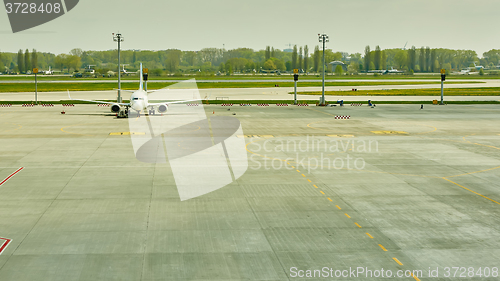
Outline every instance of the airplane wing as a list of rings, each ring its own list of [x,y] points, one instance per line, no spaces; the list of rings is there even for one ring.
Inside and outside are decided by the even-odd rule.
[[[121,103],[111,102],[99,101],[91,100],[75,99],[71,98],[71,97],[68,89],[68,96],[70,100],[83,101],[96,103],[105,104],[116,104],[126,106],[130,106],[130,103]]]
[[[134,93],[138,90],[133,91],[135,90],[128,90],[120,89],[120,91],[125,92]],[[119,90],[117,89],[112,89],[115,90]]]
[[[195,99],[191,100],[187,100],[175,101],[168,102],[152,103],[148,103],[149,106],[154,106],[168,104],[173,104],[189,102],[197,101],[201,101],[201,99]]]

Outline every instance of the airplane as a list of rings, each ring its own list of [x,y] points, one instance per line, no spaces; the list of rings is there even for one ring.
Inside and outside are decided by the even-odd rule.
[[[154,115],[156,111],[163,114],[168,111],[168,106],[171,104],[182,103],[194,101],[198,101],[201,99],[186,100],[166,102],[154,103],[150,103],[148,99],[148,93],[156,91],[145,91],[143,87],[144,82],[143,79],[142,62],[140,65],[140,86],[138,90],[134,91],[129,91],[132,92],[129,103],[108,102],[92,100],[72,99],[68,89],[68,96],[70,100],[83,101],[104,104],[109,104],[111,112],[116,113],[118,117],[124,117],[128,116],[129,108],[137,112],[137,116],[140,117],[142,111],[148,110],[149,115]],[[128,91],[126,90],[120,90],[123,91]]]
[[[394,69],[392,66],[390,70],[387,70],[386,74],[387,73],[403,73],[405,72],[400,70]]]
[[[126,75],[133,74],[134,74],[135,76],[136,72],[129,72],[125,69],[125,65],[122,65],[123,69],[122,68],[121,73]]]
[[[396,69],[395,70],[392,66],[390,70],[369,70],[368,73],[379,73],[383,75],[387,74],[396,73],[402,73],[405,71],[401,71]]]
[[[480,66],[476,65],[476,63],[474,63],[474,69],[478,71],[481,69],[484,69],[484,66],[480,65],[478,65]]]
[[[460,75],[469,75],[471,73],[470,70],[471,69],[463,69],[459,72],[457,73]]]
[[[53,75],[53,71],[51,70],[51,66],[49,66],[49,70],[45,71],[43,71],[43,74],[46,75]]]

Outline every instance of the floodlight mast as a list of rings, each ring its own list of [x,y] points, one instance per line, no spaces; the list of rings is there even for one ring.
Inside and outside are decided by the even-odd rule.
[[[330,41],[328,35],[324,34],[318,34],[320,44],[321,43],[323,43],[323,65],[322,72],[323,70],[322,79],[322,99],[320,105],[325,105],[325,43]]]
[[[121,61],[120,50],[121,42],[125,41],[124,40],[124,39],[120,33],[116,34],[116,36],[113,32],[113,40],[116,42],[118,42],[118,93],[117,102],[120,103],[122,102],[121,93],[121,76],[120,65]]]

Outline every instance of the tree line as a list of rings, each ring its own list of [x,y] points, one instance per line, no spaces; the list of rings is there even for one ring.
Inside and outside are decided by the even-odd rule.
[[[121,50],[121,63],[130,71],[137,71],[140,62],[150,69],[152,75],[184,73],[215,74],[249,73],[270,72],[283,72],[298,69],[307,73],[318,73],[322,66],[322,51],[317,45],[310,54],[308,46],[299,46],[295,45],[291,51],[285,51],[269,46],[262,50],[255,50],[247,48],[240,48],[229,50],[217,48],[205,48],[198,51],[183,51],[176,49],[172,49],[156,51],[142,50]],[[382,49],[377,45],[374,50],[366,45],[364,54],[357,53],[335,52],[330,49],[325,50],[325,60],[327,65],[333,61],[340,61],[347,65],[348,74],[393,68],[410,72],[438,72],[442,67],[450,71],[463,69],[477,63],[486,67],[496,67],[500,60],[500,50],[494,49],[484,53],[482,58],[478,58],[476,52],[471,50],[457,50],[423,47],[417,49],[414,45],[408,49]],[[36,67],[45,70],[51,67],[62,72],[80,71],[84,68],[92,68],[101,73],[118,70],[117,50],[99,51],[84,51],[78,48],[72,50],[68,53],[56,55],[49,53],[37,52],[34,48],[30,53],[29,49],[21,50],[17,53],[0,53],[0,72],[16,72],[25,73]],[[329,72],[336,70],[327,68]]]

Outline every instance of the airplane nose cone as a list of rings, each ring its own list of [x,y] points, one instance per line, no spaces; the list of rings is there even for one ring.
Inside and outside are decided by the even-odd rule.
[[[134,110],[139,111],[143,109],[143,105],[142,105],[141,101],[136,101],[131,105],[133,106],[131,106]]]

